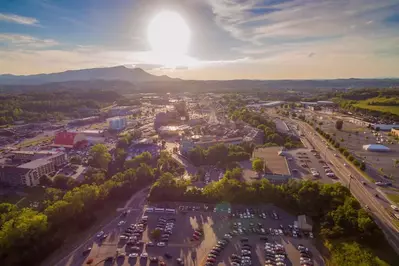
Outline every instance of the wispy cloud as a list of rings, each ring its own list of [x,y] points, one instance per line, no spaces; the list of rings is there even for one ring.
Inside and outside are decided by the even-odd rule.
[[[39,21],[35,18],[22,16],[14,14],[10,14],[0,13],[0,21],[4,21],[6,22],[20,24],[24,25],[39,26]]]
[[[259,0],[242,1],[238,0],[208,0],[214,14],[217,25],[239,40],[246,42],[245,46],[234,48],[248,54],[257,54],[253,51],[259,50],[259,56],[263,50],[266,55],[268,51],[272,52],[283,49],[297,50],[295,46],[302,47],[306,44],[317,46],[323,43],[323,39],[330,43],[346,45],[348,39],[356,40],[367,43],[367,48],[379,48],[386,42],[390,44],[398,35],[398,30],[394,27],[389,28],[384,23],[385,19],[393,15],[399,6],[399,1],[383,0],[355,0],[347,1],[343,0],[325,1],[292,0],[283,2]],[[356,53],[364,45],[358,43],[357,47],[351,46]],[[308,51],[307,54],[313,51]]]
[[[10,48],[21,48],[25,49],[34,48],[46,48],[55,46],[60,44],[58,42],[52,39],[42,39],[30,36],[31,35],[12,34],[8,34],[0,33],[0,43],[2,43],[6,44]]]

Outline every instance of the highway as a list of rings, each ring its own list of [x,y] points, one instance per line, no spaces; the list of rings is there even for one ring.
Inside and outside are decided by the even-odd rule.
[[[142,216],[142,211],[147,195],[147,188],[145,188],[133,195],[129,201],[125,203],[125,208],[119,209],[119,211],[126,209],[131,209],[130,214],[123,218],[119,217],[122,212],[120,212],[108,223],[102,226],[96,232],[68,254],[62,258],[60,258],[56,261],[50,261],[44,264],[44,266],[79,266],[84,265],[86,260],[91,257],[94,260],[92,266],[102,262],[107,256],[115,256],[118,247],[119,237],[122,232],[126,228],[132,223],[136,223]],[[99,231],[103,231],[109,235],[105,240],[99,242],[96,236]],[[88,247],[92,248],[90,254],[83,256],[82,254]],[[123,225],[118,227],[118,222],[122,220],[127,222]]]
[[[390,205],[380,197],[378,198],[374,195],[379,194],[375,186],[367,181],[354,167],[349,164],[344,167],[345,160],[339,157],[335,157],[334,153],[340,154],[338,152],[327,148],[325,143],[323,143],[322,138],[311,126],[304,122],[294,121],[300,126],[301,130],[310,143],[317,149],[327,162],[331,162],[331,167],[339,178],[342,180],[343,184],[348,186],[353,194],[363,206],[368,205],[371,213],[374,217],[374,219],[383,231],[388,241],[399,255],[399,233],[398,229],[395,225],[394,218],[389,215],[385,208]],[[366,185],[362,184],[366,181]]]

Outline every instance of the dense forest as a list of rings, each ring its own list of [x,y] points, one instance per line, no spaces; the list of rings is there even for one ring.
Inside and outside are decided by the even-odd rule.
[[[22,120],[26,122],[51,121],[57,121],[66,118],[80,118],[86,116],[92,115],[99,112],[100,108],[112,104],[115,100],[119,100],[123,97],[116,92],[110,91],[90,90],[76,91],[56,90],[49,92],[31,92],[8,94],[4,94],[0,95],[0,125],[4,125],[11,124],[15,121]]]

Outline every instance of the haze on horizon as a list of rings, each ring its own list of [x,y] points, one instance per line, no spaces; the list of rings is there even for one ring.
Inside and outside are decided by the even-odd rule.
[[[7,73],[21,75],[58,72],[68,70],[123,65],[140,67],[153,74],[188,79],[298,79],[399,77],[399,0],[333,0],[329,1],[303,0],[135,0],[128,1],[82,0],[57,1],[53,0],[5,0],[0,2],[0,74]]]

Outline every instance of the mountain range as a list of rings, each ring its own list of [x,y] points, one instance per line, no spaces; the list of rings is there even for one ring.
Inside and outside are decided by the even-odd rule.
[[[24,76],[7,74],[0,76],[0,89],[7,90],[35,89],[39,86],[46,89],[59,88],[114,88],[121,87],[127,89],[132,88],[143,91],[164,91],[165,89],[173,91],[182,91],[229,90],[253,90],[276,89],[295,89],[299,90],[326,89],[371,88],[384,88],[395,87],[399,88],[399,78],[373,79],[360,79],[356,78],[346,79],[289,80],[184,80],[171,78],[167,76],[158,76],[150,74],[140,68],[130,68],[123,66],[114,67],[73,70],[58,73],[29,75]]]
[[[25,75],[12,75],[10,74],[0,75],[0,84],[5,85],[38,85],[48,83],[53,83],[74,81],[111,80],[117,80],[126,81],[134,83],[174,80],[166,76],[157,76],[150,74],[139,68],[130,68],[123,66],[115,66],[117,67],[100,68],[73,70],[69,70],[64,72],[47,74]]]

